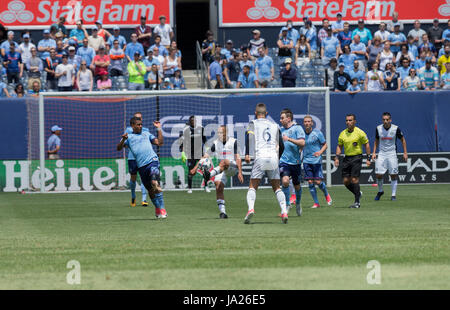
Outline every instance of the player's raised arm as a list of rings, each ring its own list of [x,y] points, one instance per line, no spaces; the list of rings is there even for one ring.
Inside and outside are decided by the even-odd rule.
[[[124,145],[128,137],[128,134],[126,133],[125,132],[122,136],[122,138],[120,142],[118,143],[117,147],[117,151],[121,151],[124,147]]]
[[[158,133],[158,137],[157,138],[152,140],[152,144],[159,146],[162,146],[164,141],[162,132],[161,123],[158,121],[154,121],[153,124],[156,128]]]

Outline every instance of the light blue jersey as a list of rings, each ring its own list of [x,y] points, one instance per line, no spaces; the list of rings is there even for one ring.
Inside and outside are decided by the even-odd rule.
[[[131,151],[128,150],[127,155],[127,159],[130,160],[135,160],[135,158]],[[125,133],[127,133],[129,135],[133,133],[133,128],[128,126],[125,131]],[[149,132],[149,129],[146,127],[142,127],[142,131],[145,132],[143,131]]]
[[[280,159],[280,163],[283,163],[291,165],[299,165],[301,162],[300,151],[300,147],[291,142],[287,141],[284,144],[284,150],[282,155]],[[293,139],[297,140],[301,139],[305,139],[305,133],[302,127],[296,124],[295,124],[290,127],[286,129],[287,128],[281,127],[281,134]]]
[[[51,151],[55,150],[57,146],[60,146],[61,144],[61,140],[56,134],[52,134],[49,138],[47,143],[48,145],[48,150]]]
[[[322,162],[322,156],[317,157],[313,155],[315,154],[313,153],[320,151],[323,145],[326,141],[323,134],[320,130],[317,129],[313,129],[309,134],[306,134],[305,145],[304,149],[303,150],[303,163],[312,164],[321,164]]]
[[[136,161],[138,168],[140,168],[149,164],[154,161],[158,161],[157,155],[153,149],[151,141],[157,138],[148,131],[143,131],[139,134],[134,133],[128,134],[128,138],[125,143],[125,144],[133,155]]]

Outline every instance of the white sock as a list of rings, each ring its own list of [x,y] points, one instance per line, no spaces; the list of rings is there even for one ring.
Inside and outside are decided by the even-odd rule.
[[[220,173],[220,167],[218,167],[214,168],[210,173],[210,176],[213,177],[218,174]]]
[[[275,193],[277,199],[281,209],[281,212],[282,214],[287,213],[286,207],[286,203],[285,196],[281,189],[278,189]]]
[[[397,179],[395,180],[391,180],[392,194],[392,196],[396,196],[396,193],[398,181]]]
[[[249,211],[255,208],[254,207],[254,206],[256,198],[256,193],[255,189],[251,188],[249,188],[247,195],[247,199],[248,209]]]
[[[220,199],[218,199],[217,202],[219,209],[220,213],[226,213],[225,208],[225,201]]]
[[[382,192],[383,190],[383,179],[381,178],[382,179],[377,179],[378,188],[378,192]]]

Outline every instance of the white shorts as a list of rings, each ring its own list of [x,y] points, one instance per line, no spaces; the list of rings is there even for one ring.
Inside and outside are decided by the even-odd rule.
[[[230,161],[229,167],[221,173],[215,176],[214,181],[215,182],[219,181],[226,185],[228,177],[232,177],[238,174],[238,168],[235,162]]]
[[[254,162],[253,167],[251,173],[251,179],[260,179],[266,174],[268,175],[267,176],[270,180],[275,179],[280,179],[279,168],[279,162],[278,158],[257,158]]]
[[[375,167],[375,173],[380,175],[384,175],[388,170],[390,175],[397,175],[398,173],[398,162],[397,155],[395,154],[379,154],[377,160],[376,158]]]

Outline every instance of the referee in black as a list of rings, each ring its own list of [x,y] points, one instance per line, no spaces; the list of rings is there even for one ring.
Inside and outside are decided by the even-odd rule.
[[[192,193],[192,182],[193,178],[197,171],[199,161],[203,157],[204,153],[204,146],[207,140],[204,131],[204,127],[200,126],[197,126],[195,116],[191,115],[182,133],[180,133],[180,152],[184,152],[187,159],[188,173],[188,194]],[[208,193],[210,191],[206,183],[205,185],[205,189]]]
[[[342,174],[343,182],[347,189],[354,194],[355,200],[354,204],[351,205],[350,208],[360,208],[360,200],[361,194],[359,180],[363,158],[362,151],[362,146],[364,146],[367,154],[366,162],[367,166],[371,166],[371,158],[369,141],[365,132],[355,126],[356,124],[356,116],[353,114],[346,114],[346,124],[347,128],[340,133],[338,140],[338,145],[336,151],[335,166],[339,167],[339,159],[342,153],[342,148],[344,148],[345,156],[342,161]]]

